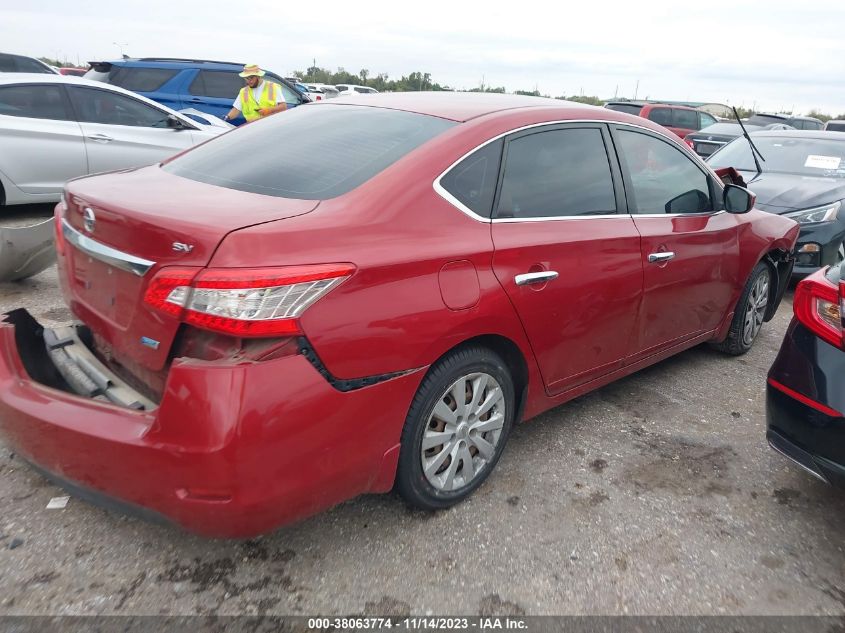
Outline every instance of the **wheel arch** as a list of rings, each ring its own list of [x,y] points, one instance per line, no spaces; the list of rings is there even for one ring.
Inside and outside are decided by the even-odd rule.
[[[780,248],[775,248],[766,253],[761,261],[769,267],[775,292],[773,299],[769,301],[764,319],[765,322],[770,321],[774,316],[789,283],[794,262],[794,258],[791,252]]]
[[[511,374],[516,399],[514,411],[514,424],[519,422],[525,409],[528,394],[529,376],[528,363],[522,352],[516,343],[507,337],[497,334],[482,334],[463,341],[447,350],[431,364],[429,371],[439,363],[442,359],[459,350],[474,346],[481,346],[491,350],[502,358]]]

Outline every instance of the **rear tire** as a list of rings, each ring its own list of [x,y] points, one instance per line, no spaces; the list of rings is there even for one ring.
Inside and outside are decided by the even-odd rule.
[[[727,336],[723,342],[711,344],[716,350],[732,355],[741,355],[750,350],[761,328],[771,296],[772,288],[772,276],[769,268],[764,262],[759,262],[752,271],[747,281],[736,307],[735,313]]]
[[[484,482],[500,458],[512,426],[515,413],[515,393],[509,368],[499,356],[485,347],[474,346],[456,350],[439,361],[424,378],[410,407],[403,430],[396,480],[396,490],[411,506],[426,510],[437,510],[455,505],[467,497]]]

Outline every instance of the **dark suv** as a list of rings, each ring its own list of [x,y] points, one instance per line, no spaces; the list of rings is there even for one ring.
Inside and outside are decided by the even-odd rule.
[[[239,91],[245,84],[239,74],[245,65],[240,63],[170,58],[130,58],[116,61],[102,62],[90,62],[91,69],[85,74],[86,78],[106,82],[140,94],[175,110],[191,108],[222,118],[230,109]],[[309,101],[291,83],[274,73],[267,72],[265,78],[280,85],[288,107],[294,107]],[[243,117],[233,121],[236,125],[243,122]]]
[[[650,120],[670,130],[682,139],[687,135],[717,122],[715,117],[705,112],[686,106],[633,101],[607,102],[604,107],[614,110],[636,115]]]

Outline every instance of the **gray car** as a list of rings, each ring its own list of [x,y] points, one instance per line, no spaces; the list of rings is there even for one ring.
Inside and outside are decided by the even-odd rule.
[[[177,112],[141,96],[118,87],[70,76],[44,74],[0,73],[0,204],[9,205],[58,201],[66,180],[88,174],[152,164],[230,129],[230,125],[206,114],[190,112]]]

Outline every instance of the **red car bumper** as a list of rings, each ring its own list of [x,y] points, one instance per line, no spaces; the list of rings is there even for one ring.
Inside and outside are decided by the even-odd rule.
[[[393,485],[401,428],[423,370],[343,393],[332,387],[302,355],[240,365],[192,361],[174,361],[160,406],[149,412],[137,411],[71,394],[36,382],[28,374],[21,356],[29,349],[13,325],[3,323],[0,327],[0,428],[9,447],[56,479],[80,490],[161,516],[201,535],[220,537],[251,537],[320,511],[362,493],[388,491]]]

